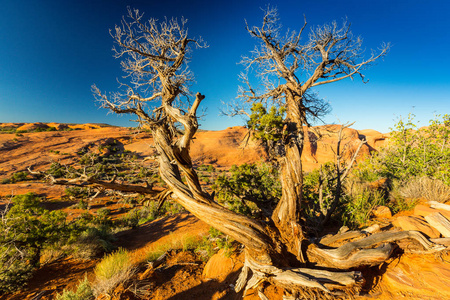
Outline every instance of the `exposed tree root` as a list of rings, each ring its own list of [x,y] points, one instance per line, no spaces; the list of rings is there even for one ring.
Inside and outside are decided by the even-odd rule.
[[[394,245],[382,243],[389,243],[405,239],[413,239],[420,243],[427,251],[439,251],[445,249],[445,247],[434,243],[430,241],[418,231],[402,231],[398,232],[385,232],[377,233],[360,240],[346,243],[342,246],[335,249],[321,249],[314,245],[308,249],[308,257],[319,265],[322,266],[344,269],[366,265],[376,265],[386,260],[391,254],[394,249]],[[376,248],[371,248],[381,244]]]
[[[250,252],[246,250],[246,261],[235,287],[236,292],[252,289],[257,289],[261,283],[266,282],[282,287],[293,295],[294,299],[328,299],[347,298],[359,293],[364,281],[362,273],[357,271],[333,271],[321,269],[299,268],[279,268],[269,264],[262,263],[257,259],[253,258]],[[381,232],[353,242],[349,242],[340,247],[333,249],[321,249],[313,244],[308,250],[308,258],[311,262],[315,262],[318,266],[335,269],[348,269],[366,265],[370,266],[381,264],[389,258],[396,246],[393,242],[406,239],[411,239],[420,243],[428,253],[444,250],[445,246],[433,243],[419,232],[415,231],[402,231],[400,232]],[[258,293],[261,299],[266,299],[262,289],[258,289]],[[358,235],[352,234],[348,237],[353,238]],[[252,270],[250,279],[247,278]],[[290,299],[288,295],[286,299]]]
[[[335,299],[339,296],[353,294],[358,292],[364,281],[361,272],[355,271],[341,272],[304,268],[278,268],[272,265],[263,265],[259,263],[246,251],[246,260],[238,279],[234,291],[239,292],[244,288],[244,293],[250,289],[257,289],[263,282],[267,282],[282,287],[287,291],[300,295],[304,295],[308,299]],[[261,299],[265,297],[262,290],[258,289],[258,293]],[[252,271],[250,279],[248,279],[250,271]]]

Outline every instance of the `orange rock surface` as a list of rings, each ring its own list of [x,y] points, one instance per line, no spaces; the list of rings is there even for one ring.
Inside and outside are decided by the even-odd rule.
[[[383,291],[383,296],[378,297],[378,299],[424,299],[435,300],[450,299],[450,257],[448,253],[442,257],[442,261],[436,259],[434,255],[428,255],[408,254],[401,257],[399,261],[395,260],[387,267],[386,271],[381,280],[380,285]]]
[[[392,223],[396,226],[402,228],[403,231],[412,230],[419,231],[425,234],[430,238],[436,238],[440,237],[440,233],[434,228],[430,226],[424,218],[416,216],[400,216]]]

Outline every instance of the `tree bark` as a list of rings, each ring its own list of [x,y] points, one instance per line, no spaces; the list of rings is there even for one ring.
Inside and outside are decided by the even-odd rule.
[[[285,156],[280,159],[281,170],[280,177],[282,188],[282,196],[272,215],[272,219],[280,233],[281,239],[291,253],[295,255],[300,262],[305,262],[302,250],[302,243],[305,238],[304,233],[300,224],[300,211],[301,207],[303,178],[301,156],[303,149],[304,138],[303,125],[303,116],[300,107],[301,99],[295,96],[295,92],[287,88],[286,97],[287,106],[286,125],[287,137],[285,143]]]

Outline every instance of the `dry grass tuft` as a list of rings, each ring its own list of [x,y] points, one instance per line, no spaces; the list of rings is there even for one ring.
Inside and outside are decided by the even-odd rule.
[[[418,199],[422,198],[431,201],[444,202],[450,199],[450,187],[444,184],[441,180],[437,179],[433,179],[426,177],[416,177],[409,181],[405,184],[398,188],[399,195],[405,198],[412,199]]]
[[[135,265],[131,261],[128,251],[121,248],[117,251],[105,256],[103,260],[96,266],[94,271],[96,276],[96,280],[94,286],[94,295],[98,296],[103,294],[106,295],[110,295],[114,290],[118,286],[127,282],[132,276],[135,272]]]

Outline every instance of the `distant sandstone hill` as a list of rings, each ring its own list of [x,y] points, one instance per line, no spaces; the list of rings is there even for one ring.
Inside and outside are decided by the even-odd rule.
[[[129,128],[108,126],[103,124],[84,124],[80,125],[53,123],[2,123],[0,128],[15,128],[26,132],[21,134],[7,133],[0,134],[0,179],[10,176],[14,172],[26,170],[28,166],[41,170],[48,168],[51,163],[57,161],[64,164],[70,164],[79,158],[77,154],[81,149],[88,149],[95,150],[112,139],[116,139],[122,144],[124,149],[135,152],[142,157],[154,155],[151,135],[146,132],[137,133]],[[193,160],[196,165],[207,164],[213,164],[222,168],[228,168],[235,164],[249,163],[268,160],[261,146],[255,141],[247,138],[247,129],[241,126],[237,126],[218,131],[199,131],[193,141],[191,151]],[[339,125],[325,125],[304,129],[306,134],[303,156],[304,169],[308,171],[318,167],[325,162],[333,161],[338,139]],[[346,149],[347,158],[356,150],[362,139],[366,139],[367,143],[361,149],[359,157],[366,155],[384,145],[388,136],[373,130],[358,130],[346,128],[342,133],[341,149]],[[44,131],[50,127],[54,128],[58,131]],[[67,132],[67,128],[75,129]],[[39,129],[43,132],[33,132]]]

